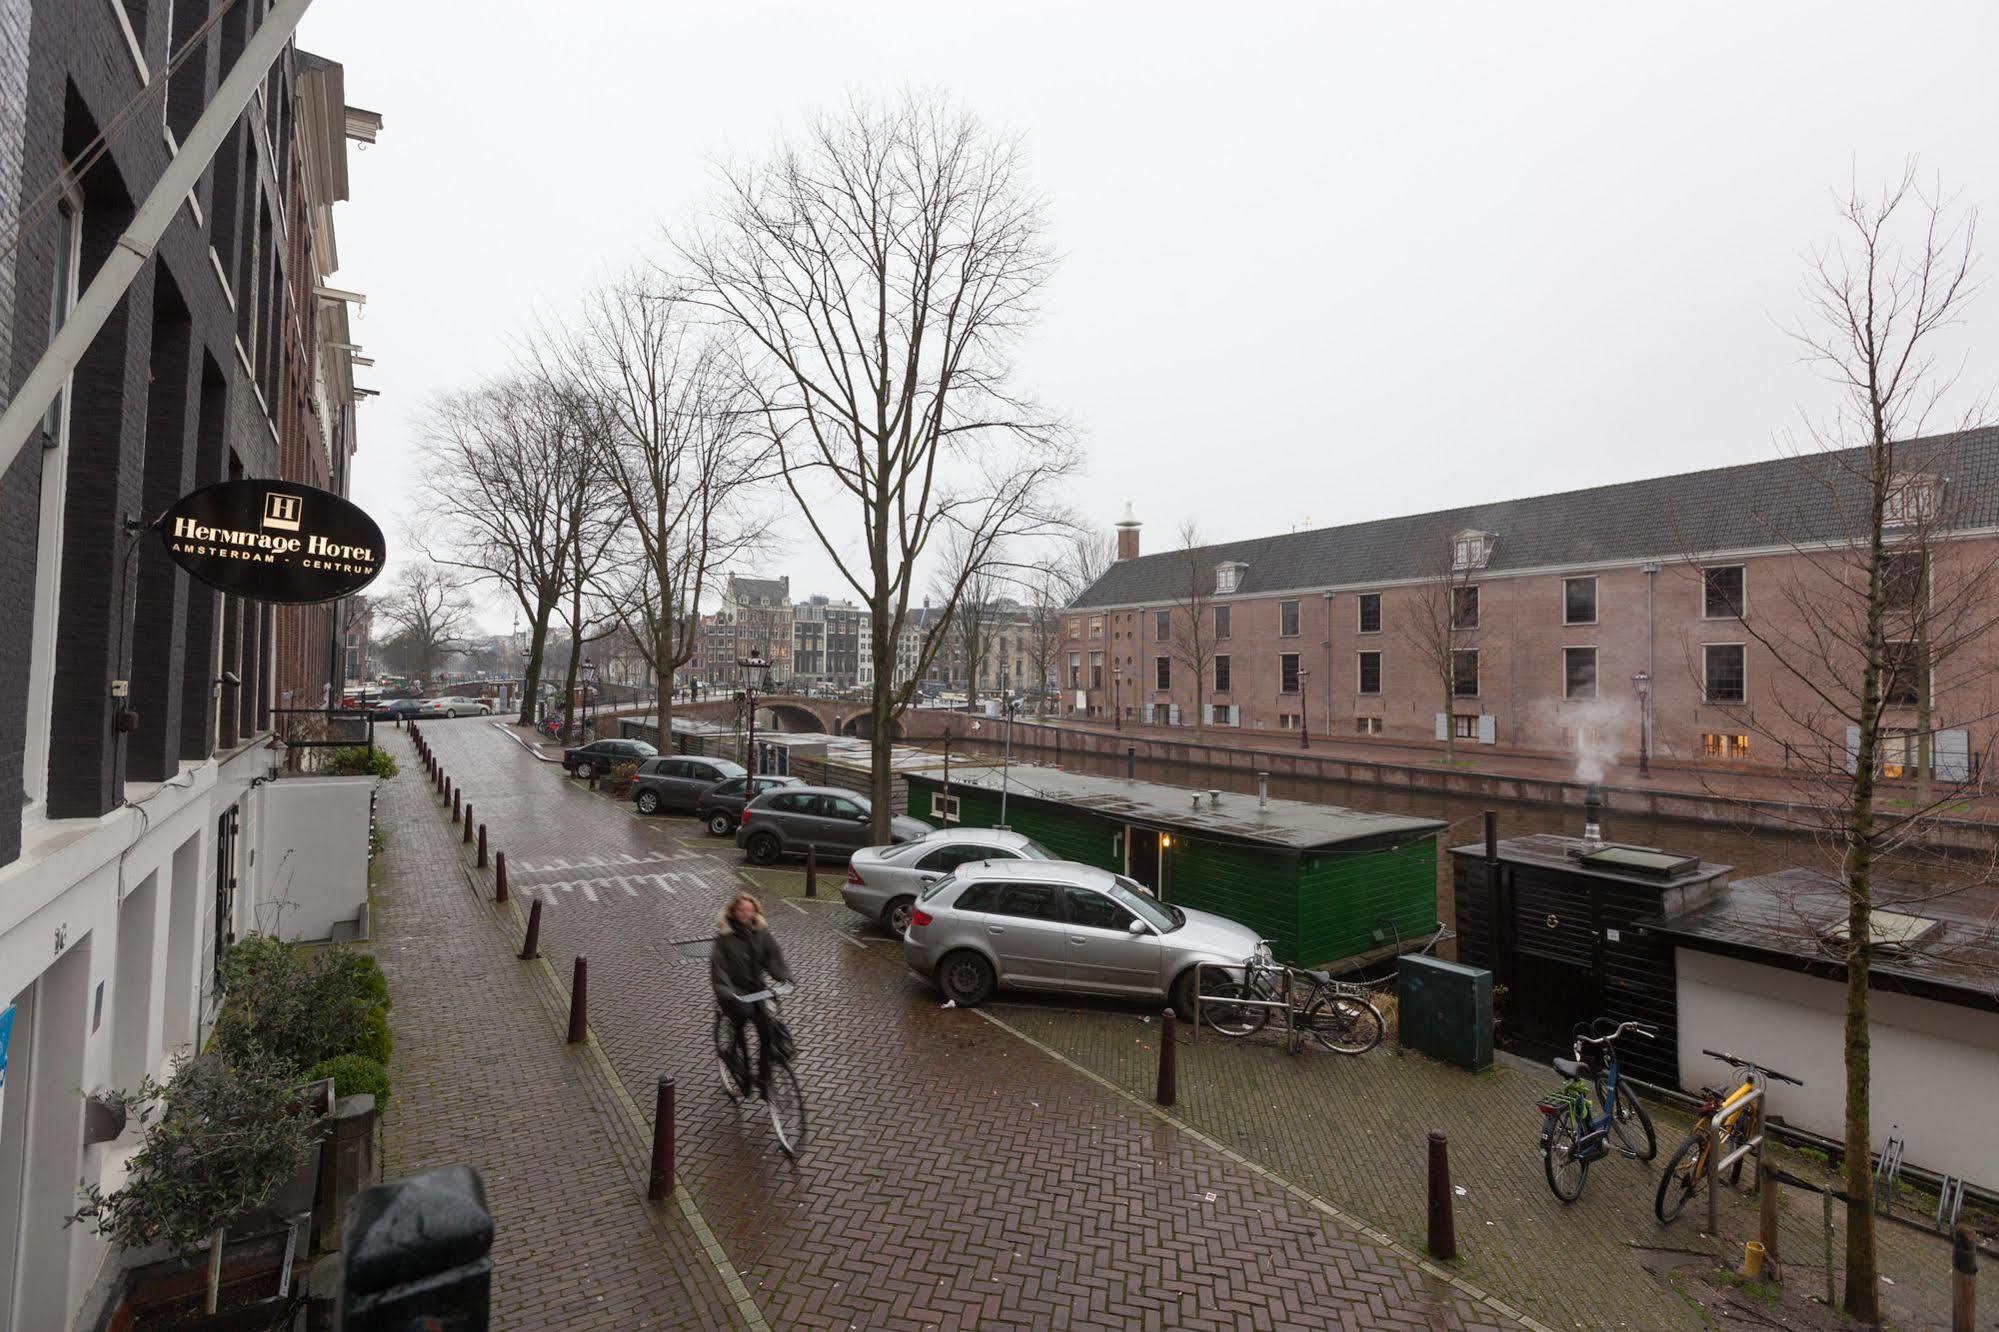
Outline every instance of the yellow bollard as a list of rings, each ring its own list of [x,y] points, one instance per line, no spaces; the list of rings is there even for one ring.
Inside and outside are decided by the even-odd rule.
[[[1759,1241],[1752,1240],[1745,1243],[1744,1276],[1751,1280],[1759,1279],[1762,1275],[1766,1253],[1764,1245]]]

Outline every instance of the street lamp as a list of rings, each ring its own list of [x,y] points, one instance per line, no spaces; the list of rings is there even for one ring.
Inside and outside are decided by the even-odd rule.
[[[1121,731],[1121,665],[1113,660],[1113,705],[1114,729]]]
[[[596,738],[592,729],[592,705],[596,667],[593,661],[587,655],[580,664],[579,673],[584,683],[583,712],[584,735],[586,742]]]
[[[1301,748],[1309,748],[1308,707],[1309,694],[1307,687],[1310,671],[1301,665],[1297,670],[1300,704],[1300,720]]]
[[[758,652],[747,657],[739,658],[737,663],[744,682],[742,698],[745,705],[747,722],[746,765],[754,775],[761,770],[756,758],[754,731],[757,692],[767,692],[771,663]]]
[[[1640,707],[1641,741],[1639,760],[1639,777],[1649,779],[1649,701],[1650,678],[1648,673],[1641,671],[1634,675],[1633,681]]]

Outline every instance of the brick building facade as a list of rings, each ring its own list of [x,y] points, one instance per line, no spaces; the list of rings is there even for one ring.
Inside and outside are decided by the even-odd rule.
[[[1636,759],[1643,736],[1655,758],[1780,766],[1827,738],[1785,719],[1803,712],[1799,688],[1745,624],[1763,621],[1787,636],[1803,628],[1788,591],[1806,567],[1799,547],[1841,546],[1832,462],[1804,457],[1213,546],[1140,556],[1136,522],[1120,527],[1120,559],[1066,612],[1058,660],[1064,713],[1164,724],[1439,740],[1448,726],[1461,742],[1542,751],[1594,750],[1610,758]],[[1936,533],[1936,562],[1982,547],[1999,527],[1999,429],[1983,429],[1922,443],[1953,493],[1952,530]],[[1962,772],[1990,747],[1999,687],[1970,657],[1993,658],[1999,643],[1974,643],[1934,701],[1939,775]],[[1440,592],[1456,597],[1451,692],[1413,629]],[[1885,718],[1891,732],[1915,727],[1913,700],[1894,703]],[[1187,646],[1189,616],[1197,612],[1207,640],[1198,654]],[[1638,676],[1643,676],[1649,711],[1642,725]]]
[[[81,1177],[112,1187],[133,1140],[86,1144],[79,1091],[132,1086],[199,1042],[216,1003],[213,961],[233,936],[255,927],[268,871],[253,854],[267,826],[259,780],[274,759],[263,745],[286,698],[317,706],[338,667],[340,628],[332,607],[277,609],[198,586],[168,560],[156,535],[128,530],[198,487],[231,478],[280,476],[344,491],[357,401],[343,307],[330,309],[323,281],[335,268],[330,208],[346,194],[345,144],[379,119],[345,107],[338,66],[287,47],[73,372],[38,433],[0,480],[0,600],[16,630],[0,638],[0,936],[0,1008],[11,1006],[12,1036],[0,1115],[0,1326],[67,1327],[103,1277],[105,1247],[83,1227],[64,1228]],[[0,0],[0,216],[20,221],[19,243],[0,263],[0,401],[22,384],[262,22],[268,3]],[[193,55],[170,73],[169,52]],[[220,22],[194,45],[212,12]]]

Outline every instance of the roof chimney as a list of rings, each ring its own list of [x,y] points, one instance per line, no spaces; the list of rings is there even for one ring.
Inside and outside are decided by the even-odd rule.
[[[1117,560],[1121,561],[1135,559],[1139,554],[1139,538],[1141,523],[1136,519],[1131,502],[1128,500],[1123,516],[1116,525],[1117,533]]]

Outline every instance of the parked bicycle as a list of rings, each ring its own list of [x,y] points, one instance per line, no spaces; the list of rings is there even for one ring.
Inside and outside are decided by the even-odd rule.
[[[1714,1088],[1702,1088],[1702,1100],[1695,1126],[1671,1157],[1660,1180],[1655,1200],[1655,1213],[1662,1224],[1674,1221],[1706,1181],[1710,1151],[1720,1152],[1717,1165],[1763,1132],[1764,1097],[1750,1095],[1767,1087],[1766,1077],[1802,1087],[1802,1081],[1729,1053],[1703,1049],[1703,1053],[1737,1068],[1740,1081],[1727,1095]],[[1740,1155],[1726,1168],[1727,1182],[1732,1186],[1739,1182],[1743,1161]]]
[[[1242,982],[1226,981],[1203,987],[1200,1007],[1203,1020],[1215,1031],[1229,1037],[1245,1037],[1261,1030],[1280,1009],[1264,1005],[1281,1004],[1288,984],[1294,1038],[1300,1042],[1308,1035],[1329,1051],[1354,1055],[1365,1054],[1382,1040],[1386,1022],[1364,987],[1337,980],[1325,971],[1287,967],[1274,962],[1269,940],[1261,940],[1256,954],[1245,963]],[[1263,1001],[1259,1003],[1229,1002],[1233,999]]]
[[[1656,1132],[1642,1103],[1622,1078],[1615,1043],[1629,1033],[1655,1040],[1656,1029],[1631,1020],[1611,1026],[1606,1018],[1592,1022],[1589,1035],[1576,1032],[1572,1059],[1553,1059],[1552,1068],[1566,1080],[1560,1092],[1537,1103],[1542,1119],[1540,1146],[1547,1182],[1555,1197],[1567,1204],[1582,1194],[1591,1162],[1606,1155],[1613,1145],[1623,1156],[1650,1161],[1656,1154]],[[1585,1047],[1594,1052],[1595,1063],[1585,1062]],[[1601,1113],[1591,1114],[1592,1094]]]
[[[734,997],[745,1004],[762,1005],[767,1012],[770,1041],[767,1082],[761,1096],[780,1146],[787,1156],[796,1159],[807,1141],[808,1125],[805,1100],[793,1067],[795,1041],[781,1014],[779,999],[793,990],[792,985],[782,985]],[[714,1040],[724,1091],[739,1104],[756,1096],[754,1082],[758,1061],[757,1054],[748,1047],[757,1029],[755,1024],[745,1025],[745,1046],[739,1053],[734,1042],[734,1028],[727,1014],[717,1010],[714,1023]]]

